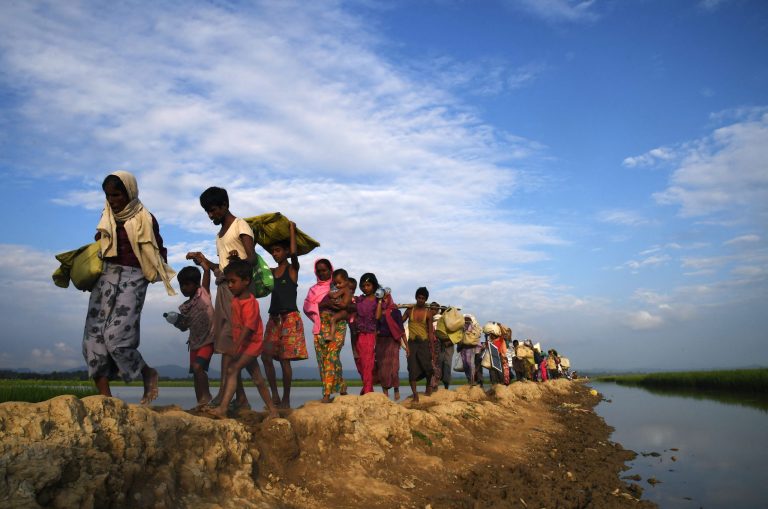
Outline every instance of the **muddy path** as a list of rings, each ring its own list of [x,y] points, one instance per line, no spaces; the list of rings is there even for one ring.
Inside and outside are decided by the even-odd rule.
[[[611,430],[592,409],[600,401],[583,384],[558,381],[544,384],[520,383],[508,387],[498,386],[487,393],[478,388],[462,387],[455,391],[441,391],[417,404],[409,402],[396,406],[380,395],[341,398],[329,406],[313,402],[287,416],[292,428],[260,422],[255,415],[249,426],[261,452],[258,464],[258,483],[266,499],[278,507],[298,508],[355,507],[378,508],[474,508],[507,507],[536,508],[655,507],[651,502],[637,500],[643,489],[619,479],[626,462],[636,455],[607,440]]]
[[[551,508],[653,507],[652,503],[637,500],[640,491],[619,478],[625,463],[635,455],[608,441],[610,429],[592,410],[600,399],[581,384],[563,380],[544,383],[517,383],[488,390],[465,387],[437,393],[419,403],[395,404],[381,394],[339,397],[331,404],[312,402],[266,422],[263,412],[245,411],[230,419],[216,420],[174,407],[145,407],[129,405],[115,398],[62,396],[40,403],[0,403],[0,507],[39,508],[259,508],[317,509],[324,508],[491,508],[496,507]]]

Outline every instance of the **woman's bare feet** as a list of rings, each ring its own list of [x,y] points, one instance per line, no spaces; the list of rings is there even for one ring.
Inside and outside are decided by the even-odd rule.
[[[395,388],[394,391],[394,399],[395,401],[399,401],[400,399],[400,392],[398,388]]]
[[[157,399],[159,391],[158,388],[158,372],[152,368],[145,368],[143,373],[144,393],[140,403],[143,405],[147,405],[156,399]]]
[[[339,394],[343,396],[348,394],[347,389],[348,388],[346,383],[345,383],[341,385],[340,392]]]
[[[332,402],[334,398],[329,395],[324,395],[322,399],[321,400],[322,403],[330,403]]]

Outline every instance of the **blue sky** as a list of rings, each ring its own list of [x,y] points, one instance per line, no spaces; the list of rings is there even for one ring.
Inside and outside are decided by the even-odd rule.
[[[118,168],[136,173],[142,201],[157,217],[175,269],[182,268],[186,251],[197,248],[215,256],[215,229],[198,205],[198,194],[212,184],[228,188],[234,213],[245,216],[280,210],[323,244],[303,261],[299,292],[301,300],[314,280],[310,269],[316,253],[357,275],[372,270],[400,302],[410,302],[417,286],[427,285],[433,299],[512,326],[516,338],[533,338],[568,355],[577,369],[658,369],[768,365],[767,311],[768,236],[768,4],[750,0],[634,1],[503,0],[383,2],[362,0],[303,2],[4,2],[0,7],[0,211],[3,215],[0,278],[0,368],[65,369],[84,365],[79,349],[88,294],[52,286],[53,255],[89,241],[103,205],[102,178]],[[143,315],[142,350],[150,364],[185,364],[185,337],[164,323],[160,315],[181,303],[153,285]],[[348,347],[341,358],[352,367]]]

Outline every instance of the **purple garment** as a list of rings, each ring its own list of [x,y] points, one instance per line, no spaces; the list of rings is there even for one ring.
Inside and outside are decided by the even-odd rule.
[[[377,304],[377,299],[368,299],[364,296],[359,296],[355,299],[357,307],[356,321],[358,332],[363,333],[376,333],[377,329],[377,321],[375,317]]]

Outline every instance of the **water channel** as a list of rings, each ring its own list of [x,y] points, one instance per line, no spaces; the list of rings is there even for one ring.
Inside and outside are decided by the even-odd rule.
[[[637,458],[629,463],[630,469],[622,475],[640,475],[642,480],[638,482],[644,489],[643,498],[655,502],[662,508],[768,508],[768,410],[765,399],[723,402],[702,397],[700,393],[665,393],[609,383],[589,383],[606,398],[595,409],[615,430],[610,440],[638,453]],[[651,477],[661,482],[654,485],[647,482]]]

